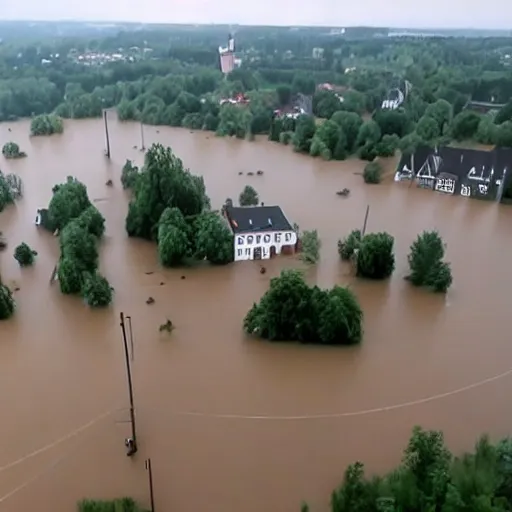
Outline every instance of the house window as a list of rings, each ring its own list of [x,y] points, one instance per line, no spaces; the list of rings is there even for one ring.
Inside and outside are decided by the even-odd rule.
[[[237,256],[240,257],[243,255],[243,250],[241,249],[237,249]]]

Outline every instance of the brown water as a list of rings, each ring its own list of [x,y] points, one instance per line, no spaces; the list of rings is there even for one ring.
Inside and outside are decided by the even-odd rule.
[[[0,511],[73,510],[78,498],[129,495],[149,505],[144,459],[151,456],[157,510],[184,512],[202,510],[233,512],[297,511],[303,498],[318,511],[326,510],[331,490],[340,482],[346,465],[360,458],[371,472],[387,470],[398,462],[413,424],[444,430],[450,447],[457,451],[470,448],[479,434],[508,435],[512,421],[509,393],[512,378],[508,375],[458,393],[449,393],[510,370],[512,351],[509,335],[511,276],[510,270],[512,210],[493,204],[440,195],[391,183],[374,186],[362,185],[361,162],[329,163],[296,154],[277,144],[218,139],[205,133],[192,134],[184,130],[146,127],[146,143],[157,141],[170,145],[192,171],[204,175],[213,207],[219,207],[226,197],[236,198],[245,184],[253,184],[266,204],[280,204],[290,219],[304,229],[317,228],[323,244],[321,264],[307,271],[309,280],[323,286],[351,284],[365,309],[365,340],[360,347],[348,349],[279,345],[246,339],[241,331],[242,317],[282,268],[301,265],[296,259],[283,257],[272,260],[262,276],[255,261],[222,267],[168,271],[158,267],[155,245],[127,238],[123,229],[128,200],[119,183],[121,168],[127,158],[141,162],[139,125],[111,125],[112,162],[103,157],[104,137],[101,121],[67,122],[65,135],[29,140],[26,122],[0,126],[0,143],[13,139],[30,155],[22,161],[0,162],[1,170],[18,173],[25,182],[25,198],[0,215],[0,225],[11,245],[0,257],[3,281],[19,286],[17,316],[0,326]],[[90,311],[77,299],[63,296],[47,283],[58,256],[57,239],[34,228],[35,209],[47,205],[53,185],[69,174],[84,181],[107,221],[107,235],[101,249],[101,268],[117,291],[110,311]],[[361,225],[367,203],[371,204],[369,231],[386,230],[396,237],[397,271],[388,284],[356,281],[337,255],[336,240]],[[445,298],[409,287],[405,281],[407,248],[420,230],[437,228],[448,243],[447,258],[453,264],[454,286]],[[140,452],[132,459],[126,457],[123,441],[129,431],[124,363],[118,312],[132,315],[135,338],[134,383]],[[20,270],[12,256],[13,247],[24,240],[40,253],[34,268]],[[170,337],[158,333],[158,326],[170,317],[177,327]],[[76,435],[57,442],[107,411],[115,411]],[[10,468],[5,466],[52,443],[58,444]],[[352,191],[349,199],[338,198],[334,192],[348,186]],[[238,176],[238,171],[264,170],[264,176]],[[149,295],[157,301],[152,307],[144,304]],[[375,409],[402,404],[382,412]],[[113,178],[113,189],[104,185]]]

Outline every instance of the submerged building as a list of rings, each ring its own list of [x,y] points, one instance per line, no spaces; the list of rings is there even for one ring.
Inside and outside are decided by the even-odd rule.
[[[234,207],[228,204],[223,211],[234,235],[234,261],[269,259],[277,254],[284,253],[291,254],[295,252],[298,240],[297,234],[279,206]]]
[[[465,197],[478,198],[499,201],[509,197],[512,192],[510,188],[512,181],[512,149],[502,148],[496,148],[491,151],[446,147],[419,147],[413,155],[403,154],[395,174],[395,181],[413,180],[418,187],[425,188],[449,194],[459,194]]]

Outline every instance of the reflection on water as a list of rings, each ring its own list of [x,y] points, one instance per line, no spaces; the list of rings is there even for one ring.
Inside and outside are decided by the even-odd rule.
[[[16,140],[29,155],[25,160],[0,162],[3,171],[18,173],[25,182],[25,198],[0,215],[0,229],[9,239],[9,249],[0,256],[3,281],[18,285],[16,317],[0,325],[0,401],[3,415],[0,424],[0,510],[8,512],[33,509],[74,510],[75,502],[84,496],[105,497],[130,494],[148,505],[147,482],[143,460],[152,457],[156,507],[181,511],[208,509],[230,512],[267,510],[296,511],[304,498],[317,510],[326,510],[331,489],[340,481],[345,465],[357,459],[365,461],[370,471],[381,471],[397,463],[413,424],[444,429],[451,449],[468,449],[479,434],[506,435],[512,418],[507,393],[512,379],[506,378],[441,399],[382,412],[362,413],[368,410],[412,401],[459,388],[507,370],[512,353],[507,326],[512,278],[509,270],[511,210],[494,204],[439,195],[393,183],[365,187],[360,176],[361,161],[327,162],[298,155],[277,144],[218,139],[210,134],[174,129],[145,127],[146,143],[157,141],[171,146],[193,172],[203,174],[214,209],[228,197],[236,198],[246,183],[254,186],[265,204],[279,204],[290,219],[304,229],[317,228],[323,244],[321,264],[306,271],[307,279],[322,286],[351,285],[365,310],[365,338],[362,346],[343,349],[274,344],[247,339],[241,331],[242,317],[284,267],[302,266],[296,259],[283,257],[270,261],[263,276],[254,261],[224,267],[171,270],[160,269],[154,244],[126,238],[124,224],[128,199],[119,182],[121,168],[128,157],[141,164],[139,125],[111,124],[112,161],[105,159],[103,124],[99,121],[68,121],[64,136],[28,139],[28,123],[0,125],[1,141]],[[101,249],[101,268],[116,290],[114,307],[106,311],[89,311],[78,298],[65,297],[47,283],[58,257],[57,239],[34,228],[35,211],[49,202],[52,186],[69,174],[87,183],[90,196],[107,219],[107,234]],[[397,269],[389,283],[356,281],[349,267],[338,261],[336,241],[362,224],[367,203],[371,206],[368,231],[388,231],[396,237]],[[408,246],[423,229],[438,229],[448,243],[447,260],[452,262],[454,286],[445,298],[412,288],[405,282]],[[135,339],[134,386],[140,450],[133,460],[125,456],[123,441],[129,430],[123,354],[118,312],[132,315]],[[1,469],[6,465],[66,435],[109,410],[114,412],[84,431],[15,466]],[[34,268],[20,270],[12,256],[12,249],[23,240],[40,253]],[[169,317],[177,327],[170,337],[157,329]],[[335,191],[346,187],[352,189],[349,199],[337,197]],[[265,171],[263,176],[238,175],[259,169]],[[145,302],[150,295],[156,302],[150,307]],[[306,415],[338,415],[319,419]],[[115,187],[104,185],[111,178]]]

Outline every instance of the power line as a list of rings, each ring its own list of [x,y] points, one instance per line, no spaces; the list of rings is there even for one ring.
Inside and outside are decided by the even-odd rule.
[[[27,460],[47,451],[72,438],[83,432],[120,409],[116,408],[104,413],[85,424],[53,442],[46,445],[4,466],[0,467],[0,473],[18,465]]]

